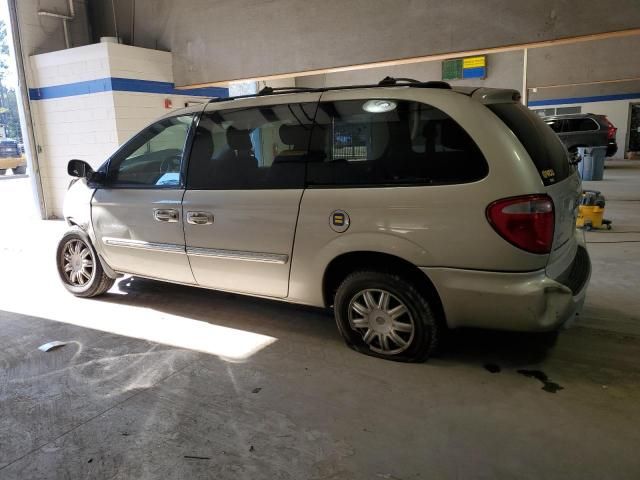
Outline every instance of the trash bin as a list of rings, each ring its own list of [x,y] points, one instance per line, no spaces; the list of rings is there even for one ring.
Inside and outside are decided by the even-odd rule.
[[[604,164],[607,149],[606,145],[601,147],[582,147],[578,148],[578,153],[580,156],[581,160],[578,165],[578,171],[583,181],[598,181],[603,180]]]

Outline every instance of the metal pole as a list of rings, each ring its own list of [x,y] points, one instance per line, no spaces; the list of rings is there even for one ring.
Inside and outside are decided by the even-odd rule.
[[[131,3],[131,46],[135,46],[135,0],[132,0]]]
[[[117,21],[115,5],[115,0],[113,0],[111,1],[112,5],[112,8],[114,25],[115,37],[118,38],[118,34]],[[119,40],[117,40],[118,42],[119,44]]]
[[[23,140],[30,174],[30,178],[33,194],[38,205],[40,216],[43,220],[47,218],[47,210],[41,178],[35,138],[29,100],[29,94],[26,80],[24,64],[24,55],[21,43],[20,37],[18,17],[16,4],[17,0],[8,0],[8,4],[14,51],[14,56],[17,68],[19,93],[18,98],[18,109],[20,122],[23,135]]]
[[[68,50],[71,47],[69,33],[68,24],[66,19],[62,20],[63,25],[63,29],[65,42],[65,46]]]
[[[528,58],[528,48],[524,48],[523,53],[523,67],[522,88],[521,99],[524,106],[527,106],[528,102],[528,93],[527,80]]]

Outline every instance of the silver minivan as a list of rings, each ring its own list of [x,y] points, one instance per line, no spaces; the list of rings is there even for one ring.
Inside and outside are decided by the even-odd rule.
[[[90,297],[106,293],[119,275],[131,275],[333,309],[339,330],[348,345],[361,352],[393,360],[420,361],[428,358],[446,328],[475,327],[521,331],[555,331],[581,310],[591,269],[582,234],[575,230],[576,204],[582,185],[557,135],[536,115],[520,104],[517,91],[480,88],[453,88],[442,82],[397,82],[386,80],[382,85],[281,91],[268,89],[254,96],[221,99],[170,113],[132,137],[95,172],[84,161],[72,160],[67,170],[74,178],[67,194],[64,217],[72,228],[60,241],[57,253],[58,272],[66,288],[77,296]]]

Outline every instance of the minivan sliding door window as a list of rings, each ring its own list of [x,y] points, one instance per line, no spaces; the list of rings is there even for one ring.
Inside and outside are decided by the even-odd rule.
[[[284,189],[304,188],[305,161],[315,153],[310,148],[310,140],[316,103],[302,103],[211,111],[203,113],[196,129],[187,175],[187,188],[191,190]]]

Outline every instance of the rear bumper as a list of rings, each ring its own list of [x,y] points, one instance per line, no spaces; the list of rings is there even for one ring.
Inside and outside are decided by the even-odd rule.
[[[510,273],[440,268],[422,268],[422,270],[433,282],[441,298],[448,326],[452,328],[465,327],[472,327],[519,331],[547,331],[556,330],[571,320],[582,310],[591,273],[591,265],[587,250],[580,246],[563,283],[547,276],[544,270],[525,273]]]

